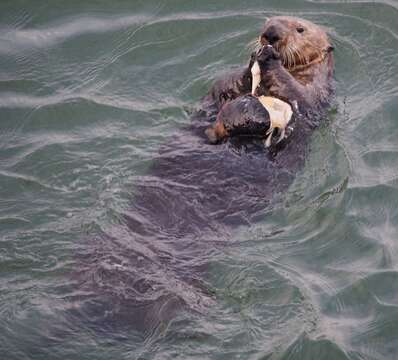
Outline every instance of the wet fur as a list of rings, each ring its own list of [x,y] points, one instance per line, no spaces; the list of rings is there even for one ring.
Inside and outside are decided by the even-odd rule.
[[[280,55],[280,60],[274,63],[263,76],[258,95],[273,96],[290,103],[297,101],[300,112],[308,117],[321,111],[327,106],[332,90],[333,65],[334,65],[332,52],[333,48],[326,34],[320,27],[305,20],[292,17],[282,16],[270,18],[265,24],[261,34],[265,35],[270,28],[275,28],[282,38],[272,45]],[[225,103],[250,92],[251,88],[251,75],[250,70],[253,62],[253,58],[240,70],[218,80],[204,100],[203,107],[207,113],[208,117],[214,117]],[[268,44],[267,39],[262,35],[258,39],[259,46]],[[296,32],[299,27],[306,29],[301,33]]]

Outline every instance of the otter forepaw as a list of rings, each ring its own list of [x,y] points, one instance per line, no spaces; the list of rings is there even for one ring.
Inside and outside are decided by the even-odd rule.
[[[256,60],[260,63],[260,67],[265,66],[274,62],[280,60],[280,55],[272,45],[267,45],[265,46],[264,46],[260,49],[259,50],[256,55]]]

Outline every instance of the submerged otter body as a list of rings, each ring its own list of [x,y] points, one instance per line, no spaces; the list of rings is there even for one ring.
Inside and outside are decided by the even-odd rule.
[[[250,71],[253,60],[243,70],[217,82],[203,102],[202,110],[192,115],[192,127],[182,130],[162,148],[160,153],[149,169],[147,175],[135,183],[134,198],[130,210],[126,212],[122,221],[123,231],[115,232],[114,238],[105,238],[93,244],[95,255],[82,259],[83,269],[78,275],[84,294],[89,294],[76,312],[78,317],[98,328],[129,326],[150,333],[183,309],[203,312],[214,300],[204,284],[206,270],[218,246],[227,243],[237,226],[251,224],[263,217],[265,209],[275,197],[285,191],[304,164],[310,136],[322,117],[322,111],[331,91],[332,59],[326,34],[316,26],[303,20],[285,17],[276,17],[267,21],[261,36],[261,44],[271,43],[280,55],[280,59],[272,63],[264,74],[257,95],[270,95],[291,103],[296,101],[301,114],[293,132],[277,149],[268,149],[254,142],[240,143],[228,142],[219,146],[209,145],[204,130],[213,123],[222,106],[228,102],[250,92],[252,83]],[[240,116],[241,106],[231,107],[232,116]],[[309,35],[307,41],[297,41],[307,30]],[[254,107],[260,114],[263,110],[259,107]],[[302,44],[303,48],[297,50],[297,44]]]

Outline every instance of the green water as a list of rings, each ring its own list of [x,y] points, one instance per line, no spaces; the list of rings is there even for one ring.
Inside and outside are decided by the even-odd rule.
[[[306,359],[339,360],[398,359],[398,4],[395,0],[365,1],[176,1],[0,1],[0,358],[5,359]],[[300,16],[326,27],[335,46],[336,106],[325,125],[314,132],[307,163],[275,206],[265,208],[257,221],[233,229],[220,246],[215,240],[208,249],[200,277],[211,293],[197,311],[178,311],[172,318],[142,330],[125,320],[122,327],[105,321],[85,326],[85,318],[69,316],[83,303],[77,300],[96,292],[76,286],[76,272],[99,277],[98,263],[94,270],[81,265],[83,256],[96,257],[91,251],[93,241],[101,251],[120,255],[122,240],[132,237],[121,219],[134,203],[135,184],[148,178],[152,164],[159,158],[159,149],[190,122],[190,116],[217,76],[248,60],[248,43],[256,37],[266,17],[279,14]],[[110,312],[117,312],[129,280],[122,276],[114,287],[115,301],[108,299]],[[170,279],[169,289],[188,299],[196,291]],[[162,251],[168,244],[154,242],[151,254]],[[110,242],[104,234],[120,240]],[[138,248],[141,243],[128,242]]]

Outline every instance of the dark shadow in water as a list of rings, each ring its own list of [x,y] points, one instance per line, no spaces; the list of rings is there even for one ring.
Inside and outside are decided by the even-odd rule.
[[[98,331],[105,331],[108,335],[133,327],[145,336],[180,313],[182,309],[204,313],[215,300],[205,281],[206,269],[216,250],[231,238],[231,233],[238,225],[248,225],[256,221],[275,197],[287,189],[297,171],[303,166],[309,136],[313,129],[313,124],[302,123],[279,149],[266,150],[261,142],[250,139],[238,139],[216,146],[208,144],[203,134],[209,123],[201,112],[192,116],[192,127],[179,131],[169,143],[164,145],[146,176],[140,177],[134,185],[135,193],[130,211],[123,215],[121,226],[122,232],[108,233],[89,242],[85,255],[80,254],[75,279],[79,285],[79,294],[72,300],[77,304],[72,313],[86,325],[90,324]]]

